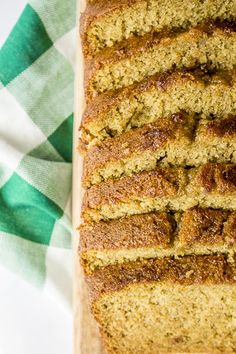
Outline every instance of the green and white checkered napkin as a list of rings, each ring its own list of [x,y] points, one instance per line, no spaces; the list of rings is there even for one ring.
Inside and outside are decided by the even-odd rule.
[[[74,82],[73,64],[75,40],[75,0],[32,0],[26,7],[6,42],[0,50],[0,263],[12,270],[45,291],[59,290],[63,296],[69,298],[71,286],[71,226],[70,217],[72,138],[73,112],[73,90]]]

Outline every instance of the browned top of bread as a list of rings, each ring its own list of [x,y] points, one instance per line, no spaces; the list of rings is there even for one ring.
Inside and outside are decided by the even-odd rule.
[[[177,242],[179,246],[210,245],[236,245],[236,212],[208,208],[206,209],[195,207],[184,212],[182,216],[179,214],[172,215],[167,213],[151,213],[131,216],[115,220],[105,221],[89,224],[85,224],[80,227],[80,251],[84,252],[92,250],[102,250],[107,251],[112,250],[142,248],[150,247],[171,248],[177,237]]]
[[[231,137],[236,134],[236,116],[232,115],[224,119],[214,120],[207,123],[204,128],[206,132],[206,134],[210,136],[225,137]]]
[[[228,72],[219,72],[211,74],[205,70],[195,69],[183,69],[181,70],[169,71],[161,74],[157,74],[146,79],[141,82],[137,83],[121,89],[108,91],[98,96],[88,104],[85,111],[82,119],[81,128],[87,129],[86,128],[87,123],[96,119],[105,114],[113,107],[117,106],[121,102],[126,99],[150,90],[154,88],[164,92],[169,86],[173,86],[180,83],[195,81],[200,82],[203,86],[208,85],[211,83],[220,83],[228,86],[233,84],[235,79],[236,71]]]
[[[235,283],[236,270],[235,263],[228,263],[226,259],[223,255],[211,255],[209,256],[186,256],[182,258],[174,259],[170,258],[154,259],[127,263],[123,265],[109,266],[96,270],[92,275],[87,277],[86,280],[89,286],[90,295],[92,301],[99,297],[116,291],[120,291],[129,286],[134,286],[141,283],[162,282],[166,282],[174,284],[190,285],[194,284],[198,285],[205,284]]]
[[[228,194],[236,192],[236,164],[220,164],[208,163],[197,168],[193,168],[189,170],[180,167],[166,168],[160,168],[150,171],[145,171],[130,177],[123,177],[118,180],[108,180],[103,182],[98,185],[92,186],[85,194],[83,205],[83,213],[88,208],[96,208],[104,204],[111,205],[130,200],[133,198],[151,198],[172,196],[176,196],[179,192],[182,193],[187,189],[189,194],[193,193],[197,194],[202,193],[213,193]]]
[[[236,213],[234,212],[225,211],[212,209],[209,208],[205,209],[195,207],[191,209],[184,212],[181,220],[181,224],[178,235],[178,239],[181,244],[189,245],[200,244],[204,245],[205,244],[211,245],[218,244],[235,244],[236,240],[236,230],[234,227],[236,220]]]
[[[149,214],[135,215],[125,218],[109,221],[103,221],[91,224],[85,224],[80,227],[80,248],[81,252],[92,249],[99,249],[104,250],[124,248],[127,249],[148,246],[160,246],[164,248],[169,246],[172,240],[174,234],[175,224],[175,219],[166,213],[151,213]]]
[[[163,118],[154,123],[145,125],[144,127],[130,130],[116,137],[105,139],[100,145],[96,145],[89,150],[84,160],[83,181],[86,181],[89,177],[92,171],[103,166],[108,162],[114,161],[127,158],[133,154],[137,153],[141,153],[148,150],[151,151],[155,151],[159,148],[161,148],[165,145],[167,141],[177,138],[182,134],[191,134],[191,130],[193,127],[193,118],[183,112],[180,112],[173,115],[169,118]],[[210,127],[213,132],[214,130],[214,125]],[[218,131],[220,128],[220,124],[217,125]],[[228,124],[230,129],[231,124]]]
[[[236,192],[236,164],[217,164],[209,163],[204,165],[197,169],[193,169],[190,173],[190,181],[192,176],[195,178],[191,184],[192,189],[200,192],[204,191],[209,193],[214,192],[227,194]]]
[[[187,181],[187,177],[184,168],[159,168],[155,170],[140,173],[131,177],[124,177],[118,180],[109,180],[97,185],[91,187],[85,194],[83,205],[83,211],[87,208],[95,208],[104,204],[115,204],[121,201],[129,200],[132,196],[147,197],[159,197],[176,195],[181,187],[186,185]]]

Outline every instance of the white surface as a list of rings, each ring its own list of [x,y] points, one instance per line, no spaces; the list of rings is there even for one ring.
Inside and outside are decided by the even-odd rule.
[[[1,281],[0,292],[0,354],[72,354],[72,316],[70,312],[66,312],[51,300],[43,295],[35,289],[0,266],[0,277]],[[26,0],[0,0],[0,48],[6,39],[8,34],[18,18],[26,3]]]
[[[16,22],[26,3],[26,0],[0,0],[0,47],[1,47],[5,40],[12,27],[13,27]]]
[[[0,268],[0,277],[1,281],[0,292],[0,354],[72,354],[72,320],[71,315],[60,308],[50,299],[45,297],[35,289],[1,267]]]

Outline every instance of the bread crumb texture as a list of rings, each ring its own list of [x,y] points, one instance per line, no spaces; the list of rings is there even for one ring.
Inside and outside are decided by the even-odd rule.
[[[187,256],[177,259],[167,258],[136,262],[131,262],[124,265],[109,266],[98,270],[91,276],[87,277],[94,314],[101,326],[104,339],[109,353],[129,354],[138,353],[234,353],[236,342],[236,307],[235,260],[227,261],[225,256],[215,256]]]
[[[209,22],[201,26],[191,28],[186,31],[176,31],[157,33],[156,32],[140,37],[135,37],[124,41],[110,48],[105,49],[93,58],[87,59],[86,64],[85,79],[86,95],[88,101],[104,91],[117,89],[131,85],[136,82],[143,80],[146,77],[169,70],[173,68],[193,67],[199,65],[207,64],[210,69],[230,70],[234,68],[236,64],[236,28],[234,23],[229,23]]]

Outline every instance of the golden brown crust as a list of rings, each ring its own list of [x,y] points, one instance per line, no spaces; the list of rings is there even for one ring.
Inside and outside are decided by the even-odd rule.
[[[89,185],[91,175],[95,170],[104,166],[110,162],[128,158],[133,155],[147,151],[153,152],[159,149],[163,149],[167,142],[179,137],[181,135],[191,135],[191,131],[193,127],[193,119],[182,111],[173,115],[169,118],[164,118],[155,123],[145,125],[144,127],[130,130],[114,138],[107,138],[102,143],[91,148],[88,152],[84,159],[83,177],[82,179],[85,186]]]
[[[181,256],[191,255],[234,254],[236,245],[236,213],[228,210],[220,210],[208,208],[206,209],[195,207],[186,211],[182,214],[178,212],[173,215],[170,213],[151,213],[122,218],[117,220],[104,221],[95,223],[82,225],[80,229],[80,245],[79,249],[81,264],[86,274],[91,274],[96,269],[114,264],[121,264],[136,260],[156,258],[171,257],[177,258]]]
[[[156,283],[167,282],[171,284],[180,284],[185,286],[195,284],[199,286],[202,284],[212,284],[235,283],[236,279],[236,274],[235,263],[228,263],[226,258],[222,255],[211,255],[209,256],[186,256],[182,258],[174,259],[170,258],[154,259],[137,262],[131,262],[123,265],[109,266],[96,270],[91,276],[87,276],[86,279],[89,289],[90,295],[92,302],[101,296],[114,292],[120,291],[128,286],[134,286],[141,283]]]
[[[95,250],[124,249],[129,249],[143,247],[161,246],[163,248],[170,246],[174,235],[175,223],[174,218],[166,213],[151,213],[149,214],[135,215],[130,217],[109,221],[107,222],[103,221],[91,224],[85,224],[80,227],[80,252],[83,252],[95,249]]]
[[[147,152],[163,152],[163,156],[166,151],[166,147],[175,142],[183,137],[187,138],[189,152],[192,145],[199,137],[206,142],[211,140],[211,138],[218,138],[231,139],[235,142],[236,134],[236,116],[230,116],[224,119],[214,120],[202,125],[199,132],[198,127],[199,123],[192,116],[179,112],[168,118],[163,118],[154,123],[148,124],[143,127],[130,130],[116,137],[105,139],[100,145],[96,145],[90,149],[84,159],[83,178],[82,176],[83,185],[86,187],[90,186],[93,173],[103,168],[108,164],[121,160],[125,161],[137,155]],[[185,163],[189,162],[186,159]]]
[[[179,168],[158,168],[151,171],[147,171],[128,177],[124,177],[118,180],[108,180],[92,187],[85,193],[82,209],[82,214],[86,221],[88,210],[99,208],[103,205],[114,205],[132,200],[132,199],[141,201],[144,198],[157,198],[178,196],[178,194],[182,195],[187,192],[190,196],[194,195],[210,193],[217,193],[221,195],[229,195],[236,192],[236,164],[226,164],[208,163],[196,168],[189,169]]]
[[[229,244],[235,244],[236,238],[236,210],[229,215],[229,216],[226,223],[225,222],[224,227],[225,241]]]
[[[135,197],[160,197],[177,195],[179,190],[180,189],[187,184],[187,178],[186,171],[182,168],[158,168],[158,169],[146,172],[146,171],[130,177],[124,177],[118,180],[109,180],[97,185],[91,187],[85,194],[83,202],[83,212],[86,212],[86,208],[96,208],[107,203],[109,205],[116,204],[122,201],[126,201]]]
[[[183,245],[189,245],[189,246],[197,244],[202,245],[211,245],[222,244],[222,245],[230,243],[235,244],[236,240],[236,230],[234,231],[231,225],[230,217],[236,222],[236,217],[235,213],[227,211],[217,210],[211,209],[193,208],[184,212],[183,216],[181,220],[181,224],[178,236],[179,243]]]
[[[85,82],[86,96],[88,100],[95,97],[93,92],[91,90],[91,81],[96,73],[106,65],[114,64],[121,61],[138,56],[155,47],[162,42],[165,44],[170,42],[183,33],[181,29],[168,31],[148,33],[141,37],[132,37],[116,44],[111,47],[108,47],[99,52],[93,57],[87,57],[85,64]],[[204,24],[191,28],[184,32],[186,34],[191,38],[192,36],[193,44],[199,36],[206,34],[210,37],[219,31],[226,36],[232,33],[236,32],[236,27],[235,23],[224,21],[225,22],[213,21],[209,21]]]
[[[83,116],[80,129],[86,129],[87,125],[92,121],[96,122],[97,120],[102,119],[103,115],[107,114],[111,109],[118,106],[123,101],[127,99],[132,100],[132,98],[150,90],[154,88],[160,91],[166,91],[171,86],[178,85],[185,82],[200,82],[203,86],[203,87],[213,83],[223,84],[227,86],[231,86],[235,79],[236,71],[228,72],[218,72],[212,75],[206,71],[198,69],[183,69],[181,70],[169,71],[162,74],[157,74],[146,79],[141,82],[132,85],[115,91],[113,90],[104,93],[98,96],[88,104]]]
[[[231,115],[231,116],[221,120],[214,120],[206,124],[205,129],[207,135],[211,136],[224,138],[227,137],[233,137],[236,133],[236,116]]]
[[[194,189],[209,193],[215,192],[224,194],[235,193],[236,191],[236,164],[213,164],[209,163],[202,166],[198,169],[196,169],[196,174],[194,180],[192,184],[193,189]]]
[[[104,221],[91,224],[85,224],[80,227],[80,253],[87,252],[94,250],[102,250],[107,251],[112,250],[159,247],[162,249],[173,247],[173,243],[178,238],[178,246],[191,246],[206,245],[208,246],[227,245],[231,246],[236,245],[236,212],[219,210],[208,208],[204,209],[196,207],[184,212],[182,217],[176,213],[177,224],[173,215],[166,213],[153,213],[136,215],[116,220]]]

